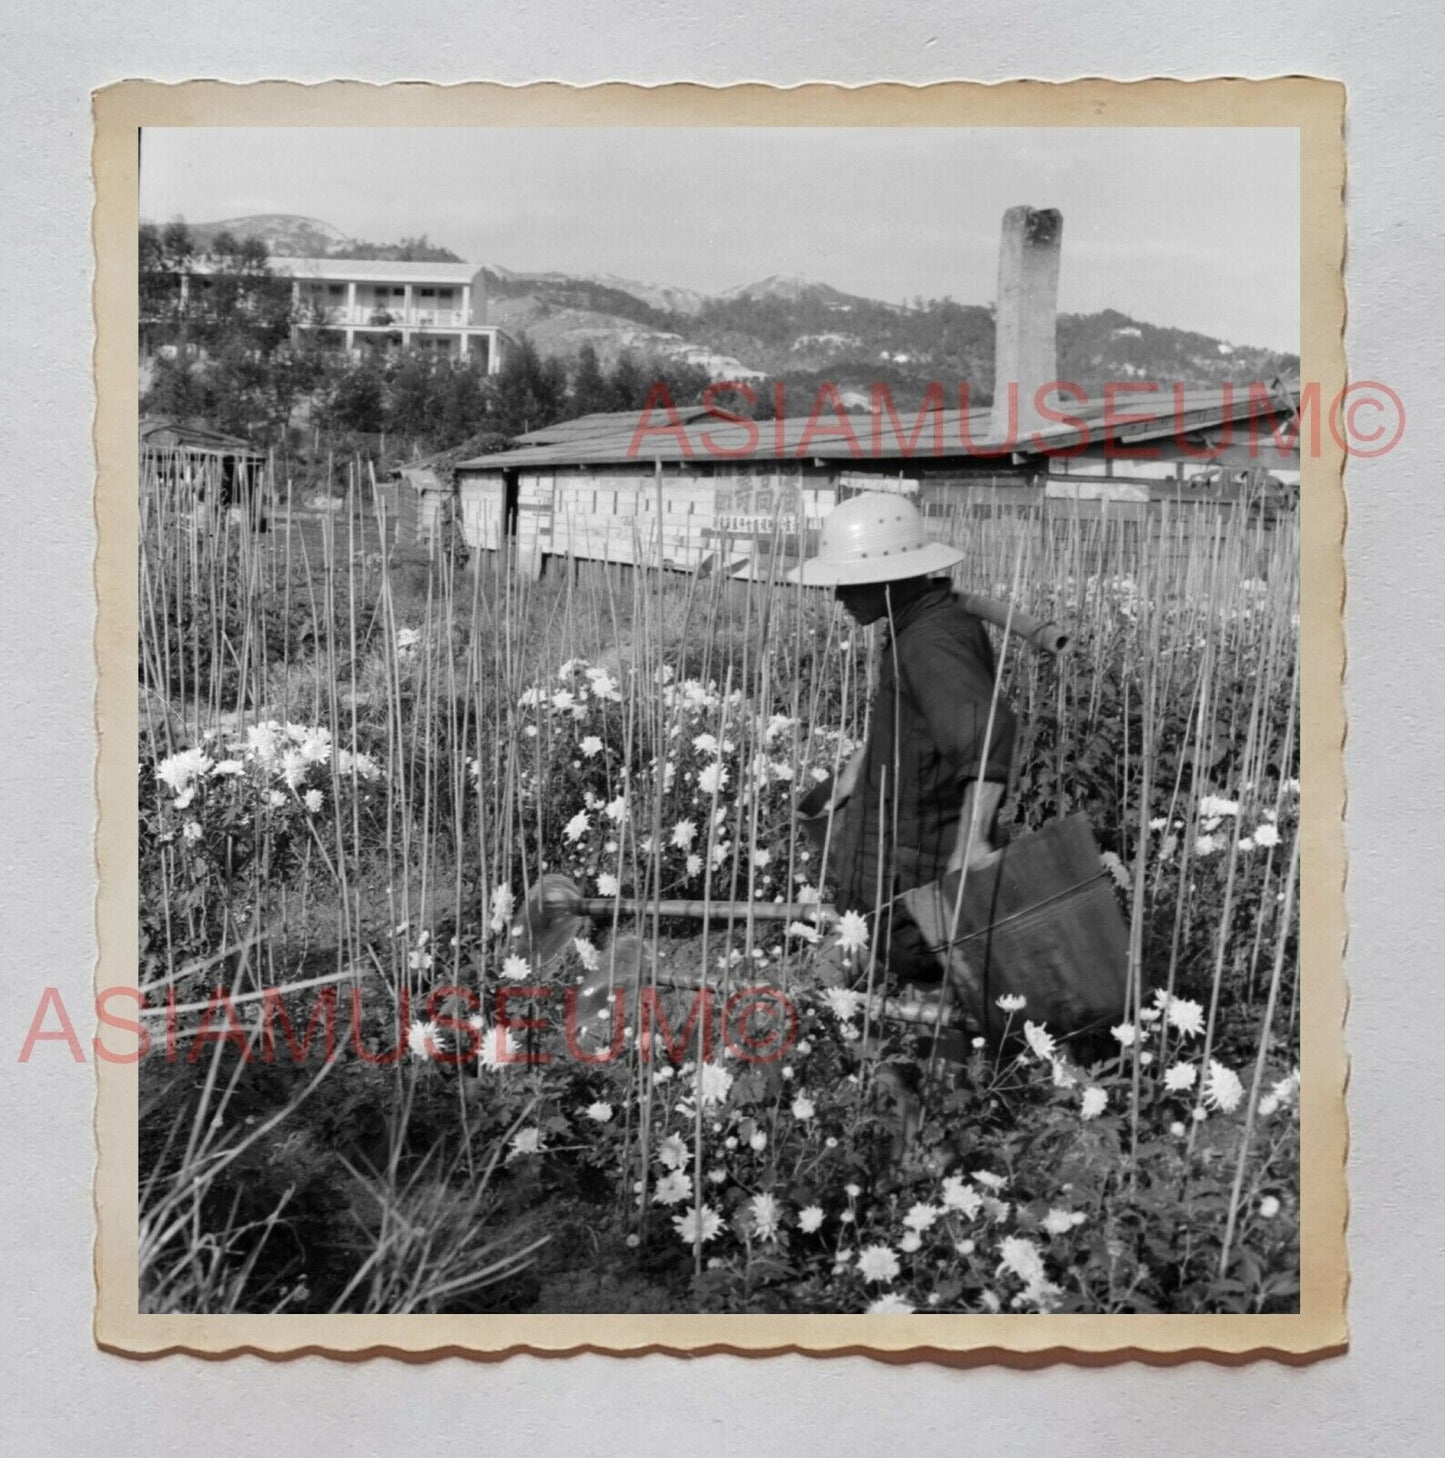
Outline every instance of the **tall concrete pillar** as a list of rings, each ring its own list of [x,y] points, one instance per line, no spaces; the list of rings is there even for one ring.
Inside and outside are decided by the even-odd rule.
[[[1056,209],[1009,208],[1003,218],[996,305],[996,339],[994,397],[990,436],[996,442],[1024,436],[1047,422],[1035,408],[1038,388],[1058,380],[1056,326],[1062,227],[1062,214]],[[1014,421],[1010,390],[1017,389],[1017,425]]]

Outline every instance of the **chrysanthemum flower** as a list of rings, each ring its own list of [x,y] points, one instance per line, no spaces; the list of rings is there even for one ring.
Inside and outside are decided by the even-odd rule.
[[[996,1000],[996,1005],[1003,1011],[1010,1014],[1020,1011],[1026,1006],[1027,998],[1020,994],[1002,994]]]
[[[782,1208],[777,1200],[771,1193],[765,1192],[755,1195],[748,1203],[748,1209],[751,1219],[754,1233],[759,1239],[771,1241],[776,1239],[781,1227]]]
[[[688,1146],[677,1133],[671,1133],[661,1143],[658,1149],[657,1158],[664,1166],[674,1169],[681,1167],[689,1157]]]
[[[698,827],[692,820],[682,820],[675,825],[671,834],[671,845],[684,851],[690,850],[696,837]]]
[[[1227,1113],[1233,1112],[1242,1102],[1244,1095],[1243,1085],[1237,1074],[1216,1060],[1211,1059],[1205,1076],[1201,1093],[1201,1099],[1205,1106]]]
[[[946,1210],[957,1212],[971,1218],[976,1215],[981,1207],[981,1197],[960,1175],[953,1175],[945,1178],[941,1185],[943,1205]]]
[[[704,1105],[725,1102],[733,1083],[733,1075],[719,1063],[707,1062],[701,1066],[701,1097]]]
[[[1200,818],[1206,820],[1214,820],[1237,815],[1239,808],[1238,802],[1214,795],[1205,795],[1200,800],[1198,809]]]
[[[409,1053],[415,1058],[422,1060],[435,1057],[437,1052],[437,1038],[439,1030],[437,1024],[430,1020],[415,1020],[409,1025],[407,1043]]]
[[[1100,1086],[1095,1085],[1084,1088],[1081,1098],[1081,1119],[1088,1120],[1094,1118],[1101,1114],[1107,1106],[1108,1100],[1107,1090]]]
[[[1055,1058],[1057,1049],[1056,1041],[1046,1030],[1042,1024],[1026,1021],[1024,1031],[1026,1040],[1032,1052],[1042,1062],[1050,1062]]]
[[[1272,1219],[1277,1216],[1282,1205],[1276,1196],[1268,1195],[1261,1199],[1258,1209],[1259,1215],[1265,1219]]]
[[[928,1230],[942,1215],[943,1211],[940,1207],[927,1202],[917,1202],[911,1206],[903,1218],[903,1223],[907,1228],[920,1232]]]
[[[1006,1179],[1002,1176],[987,1170],[974,1170],[971,1177],[974,1181],[992,1190],[1000,1190],[1006,1185]]]
[[[313,788],[305,793],[304,798],[305,807],[309,813],[315,814],[321,811],[324,801],[322,790]]]
[[[1253,836],[1254,843],[1259,846],[1270,847],[1278,845],[1280,841],[1280,834],[1276,826],[1266,822],[1256,827]]]
[[[587,735],[580,741],[579,748],[584,757],[590,758],[595,756],[603,750],[603,742],[597,735]]]
[[[605,896],[617,896],[619,889],[619,884],[616,876],[610,873],[603,872],[597,876],[597,888],[600,895]]]
[[[839,919],[837,945],[849,954],[855,954],[866,948],[869,940],[868,925],[865,917],[858,912],[849,910]]]
[[[535,1126],[518,1132],[511,1141],[507,1158],[508,1162],[515,1158],[538,1154],[545,1151],[541,1142],[541,1130]]]
[[[585,1111],[586,1117],[591,1120],[598,1123],[609,1123],[613,1117],[614,1111],[613,1107],[610,1103],[603,1101],[597,1101],[588,1106]]]
[[[525,981],[530,975],[530,965],[526,958],[516,954],[509,954],[504,961],[502,971],[503,977],[511,982]]]
[[[805,1234],[815,1233],[822,1225],[824,1218],[824,1211],[816,1204],[805,1207],[799,1211],[798,1218],[799,1229]]]
[[[863,994],[849,989],[831,987],[823,990],[823,998],[833,1015],[841,1022],[847,1022],[855,1016],[865,1001]]]
[[[800,1094],[792,1101],[791,1110],[794,1118],[800,1121],[809,1121],[815,1116],[816,1110],[812,1100],[804,1094]]]
[[[706,795],[721,793],[729,782],[729,773],[719,760],[708,765],[699,773],[698,782],[700,791]]]
[[[576,843],[587,833],[590,823],[590,818],[584,809],[575,815],[567,822],[563,832],[569,842]]]
[[[999,1268],[1010,1272],[1024,1282],[1027,1288],[1034,1289],[1041,1287],[1047,1280],[1041,1251],[1035,1242],[1021,1236],[1007,1236],[1001,1242],[999,1248],[1000,1257]]]
[[[860,1249],[857,1261],[857,1268],[866,1282],[891,1282],[900,1274],[900,1265],[897,1255],[891,1247],[880,1244],[871,1244]]]
[[[653,1202],[666,1206],[676,1205],[692,1198],[693,1190],[691,1176],[682,1169],[672,1169],[653,1188]]]
[[[815,945],[821,940],[821,934],[817,928],[805,922],[795,920],[789,923],[785,929],[785,936],[802,940],[811,945]]]
[[[922,1247],[922,1239],[918,1231],[909,1229],[905,1231],[899,1241],[899,1250],[904,1254],[914,1254]]]
[[[1057,1208],[1051,1208],[1041,1222],[1041,1228],[1051,1235],[1063,1235],[1073,1228],[1075,1223],[1072,1212]]]
[[[1120,1045],[1124,1048],[1130,1047],[1136,1042],[1138,1030],[1133,1022],[1125,1022],[1111,1028],[1111,1034]]]
[[[1200,1003],[1188,999],[1170,998],[1167,1011],[1167,1020],[1171,1026],[1188,1036],[1201,1036],[1204,1031],[1204,1010]]]
[[[685,864],[687,875],[691,878],[697,877],[703,869],[702,857],[698,854],[694,853],[688,856]]]
[[[1196,1065],[1188,1063],[1175,1063],[1165,1072],[1164,1081],[1166,1089],[1172,1092],[1185,1091],[1194,1088],[1198,1071]]]
[[[716,754],[719,747],[717,737],[710,733],[703,733],[694,737],[692,742],[694,749],[703,754]]]
[[[692,1245],[700,1239],[705,1242],[716,1237],[722,1228],[721,1217],[711,1207],[704,1205],[699,1209],[695,1208],[682,1215],[672,1217],[674,1228],[685,1244]]]

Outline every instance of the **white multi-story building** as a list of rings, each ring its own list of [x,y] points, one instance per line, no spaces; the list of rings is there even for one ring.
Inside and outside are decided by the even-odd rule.
[[[481,268],[467,263],[410,262],[277,256],[269,261],[274,274],[291,277],[300,328],[317,330],[322,340],[349,349],[396,346],[431,350],[452,358],[482,357],[487,373],[497,373],[513,340],[501,329],[486,323],[486,291]]]

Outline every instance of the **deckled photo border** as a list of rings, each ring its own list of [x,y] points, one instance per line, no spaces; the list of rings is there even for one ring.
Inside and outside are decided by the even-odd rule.
[[[96,988],[134,984],[137,915],[136,674],[138,521],[136,508],[138,139],[145,127],[539,127],[628,126],[1297,127],[1301,166],[1301,377],[1330,401],[1344,388],[1344,88],[1336,82],[1292,77],[1265,80],[1010,82],[868,87],[534,86],[326,83],[123,82],[95,94],[96,524],[99,936]],[[1302,1042],[1301,1295],[1298,1315],[1022,1315],[794,1316],[760,1315],[192,1316],[139,1314],[137,1296],[137,1065],[96,1060],[96,1341],[107,1350],[136,1356],[328,1353],[337,1357],[611,1353],[866,1354],[887,1361],[922,1359],[951,1363],[1275,1358],[1294,1362],[1341,1351],[1347,1345],[1345,947],[1343,454],[1325,431],[1322,454],[1301,453],[1302,868],[1301,872]]]

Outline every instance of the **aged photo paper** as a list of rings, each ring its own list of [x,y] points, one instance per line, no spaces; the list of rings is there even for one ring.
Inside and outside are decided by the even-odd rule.
[[[96,1342],[123,1355],[867,1354],[888,1361],[1308,1360],[1346,1348],[1344,472],[1356,416],[1344,366],[1344,87],[1294,78],[844,87],[120,83],[94,96],[98,747]]]

